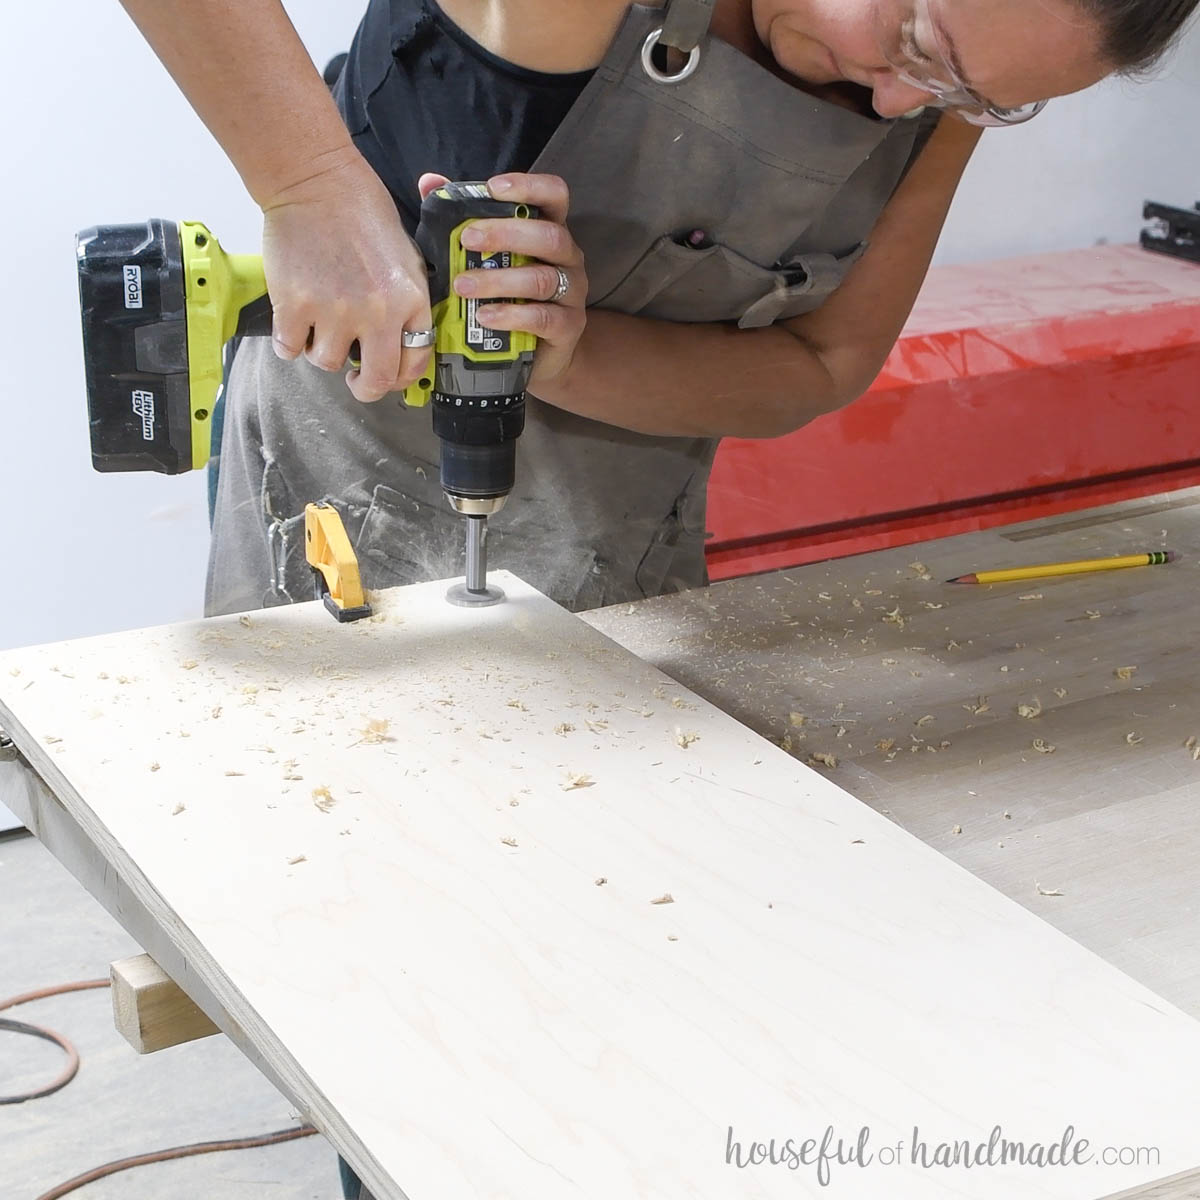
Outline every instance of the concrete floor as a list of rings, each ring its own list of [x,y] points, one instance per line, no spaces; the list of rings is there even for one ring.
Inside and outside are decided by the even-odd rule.
[[[7,1200],[33,1200],[62,1181],[111,1160],[193,1142],[257,1135],[296,1126],[298,1122],[288,1103],[223,1036],[215,1036],[145,1056],[138,1055],[114,1029],[108,990],[102,989],[49,998],[3,1012],[3,1016],[49,1027],[73,1042],[81,1055],[80,1073],[63,1090],[48,1097],[0,1108],[0,1196]],[[109,962],[142,951],[33,837],[9,834],[0,841],[0,999],[62,983],[107,977]],[[88,1185],[77,1193],[82,1200],[334,1200],[340,1196],[335,1153],[320,1135],[274,1146],[206,1155],[134,1168]],[[0,1030],[0,1095],[16,1094],[53,1080],[65,1064],[60,1048],[38,1039]]]

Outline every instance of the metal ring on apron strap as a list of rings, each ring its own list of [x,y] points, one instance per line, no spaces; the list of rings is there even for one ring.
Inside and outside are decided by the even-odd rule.
[[[700,45],[695,46],[689,53],[687,61],[677,73],[670,75],[660,71],[653,61],[653,52],[658,43],[663,30],[659,28],[651,32],[643,44],[641,55],[643,68],[648,76],[657,83],[672,84],[681,82],[693,74],[699,64],[700,54]]]

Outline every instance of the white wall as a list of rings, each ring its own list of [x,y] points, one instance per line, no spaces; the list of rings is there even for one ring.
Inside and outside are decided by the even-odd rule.
[[[0,579],[0,648],[190,618],[200,614],[207,531],[203,478],[95,474],[90,467],[73,246],[74,232],[91,224],[163,217],[204,219],[231,251],[257,248],[260,220],[233,172],[114,0],[61,0],[48,27],[45,10],[33,4],[6,5],[5,169],[0,208],[9,264],[0,294],[0,347],[8,367],[0,428],[0,493],[3,533]],[[988,134],[951,217],[938,260],[963,261],[1136,238],[1144,197],[1187,206],[1200,197],[1195,120],[1200,108],[1200,34],[1194,32],[1159,80],[1148,85],[1110,84],[1086,96],[1057,102],[1028,127]],[[291,0],[288,9],[319,64],[349,43],[357,7],[320,0]]]

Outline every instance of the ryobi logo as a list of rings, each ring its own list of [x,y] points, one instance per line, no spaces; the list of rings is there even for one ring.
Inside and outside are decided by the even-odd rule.
[[[147,441],[153,441],[155,434],[155,398],[152,392],[135,389],[132,393],[132,411],[140,418],[142,426],[142,438]]]
[[[142,297],[142,279],[140,266],[133,264],[126,264],[123,268],[124,296],[124,304],[127,309],[139,309],[143,308]]]

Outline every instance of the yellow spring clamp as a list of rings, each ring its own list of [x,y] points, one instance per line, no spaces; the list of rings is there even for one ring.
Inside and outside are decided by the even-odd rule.
[[[372,615],[371,606],[366,602],[357,561],[339,513],[331,505],[311,503],[305,507],[306,558],[313,570],[317,597],[323,600],[326,607],[339,622],[353,621]]]

